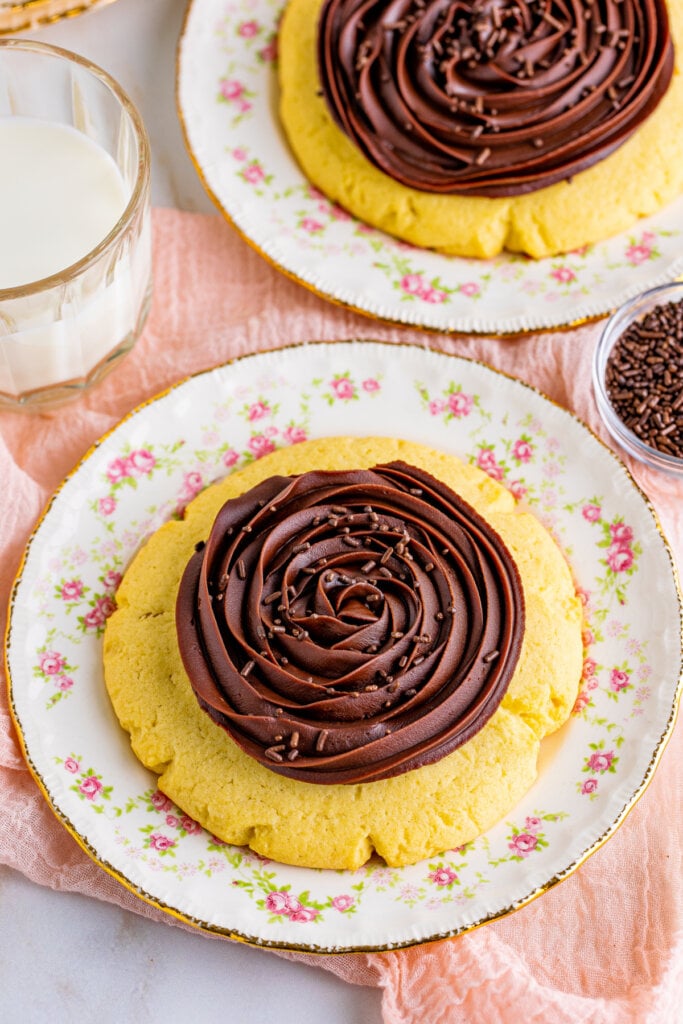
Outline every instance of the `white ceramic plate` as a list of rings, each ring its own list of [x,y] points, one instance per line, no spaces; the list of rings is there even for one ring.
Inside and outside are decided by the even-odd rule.
[[[681,610],[671,555],[650,507],[621,463],[580,422],[529,387],[476,363],[415,347],[366,342],[307,345],[250,357],[195,377],[134,412],[93,449],[57,492],[32,538],[13,594],[8,639],[8,662],[13,710],[32,769],[57,814],[90,854],[129,887],[158,906],[208,930],[239,936],[253,943],[316,950],[384,949],[456,934],[525,903],[568,874],[611,834],[650,778],[673,724],[681,671]],[[540,779],[510,816],[473,844],[399,871],[374,862],[353,873],[290,868],[217,842],[156,791],[155,777],[137,762],[113,715],[103,685],[101,636],[120,575],[142,541],[208,482],[280,445],[341,433],[405,436],[475,461],[521,496],[555,533],[570,559],[586,608],[584,681],[573,718],[543,749]]]
[[[102,6],[114,0],[48,0],[15,0],[15,2],[0,4],[0,36],[4,33],[25,31],[35,29],[44,24],[58,20],[65,17],[72,17],[98,6]]]
[[[629,233],[562,257],[533,261],[521,256],[504,255],[489,262],[448,257],[400,243],[354,219],[308,184],[290,153],[277,117],[276,28],[284,0],[192,0],[179,46],[177,99],[188,148],[208,192],[237,229],[273,264],[316,292],[377,318],[444,331],[504,333],[560,326],[602,315],[647,288],[670,281],[683,271],[683,198],[655,216],[639,222]]]

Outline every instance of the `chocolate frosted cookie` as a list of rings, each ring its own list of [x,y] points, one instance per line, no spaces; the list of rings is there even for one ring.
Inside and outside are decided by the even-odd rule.
[[[665,0],[594,0],[590,7],[541,0],[529,4],[521,0],[392,0],[325,0],[319,17],[318,58],[323,93],[334,120],[374,164],[397,181],[423,191],[464,195],[515,196],[564,180],[598,162],[629,138],[656,107],[671,82],[674,59]]]
[[[627,228],[683,191],[683,84],[674,70],[674,39],[681,39],[682,0],[605,0],[568,5],[555,0],[460,0],[290,0],[280,31],[281,116],[289,141],[306,175],[330,197],[362,219],[409,242],[464,256],[491,256],[505,248],[539,257],[580,247]]]
[[[497,710],[518,662],[524,628],[523,595],[516,567],[499,536],[450,489],[419,469],[397,462],[367,470],[305,473],[295,477],[272,477],[220,509],[206,544],[193,555],[181,581],[177,606],[179,649],[198,701],[247,753],[282,775],[323,785],[385,779],[439,760],[471,738]]]
[[[118,609],[108,622],[105,639],[105,678],[114,708],[141,761],[160,774],[159,785],[177,804],[221,838],[285,862],[332,868],[357,868],[376,850],[392,865],[410,863],[473,839],[509,810],[534,780],[540,740],[566,720],[576,695],[581,668],[581,611],[567,566],[557,546],[533,516],[518,511],[512,496],[478,469],[422,446],[386,439],[334,438],[308,442],[273,453],[208,489],[190,505],[183,522],[171,522],[156,533],[133,561],[117,594]]]

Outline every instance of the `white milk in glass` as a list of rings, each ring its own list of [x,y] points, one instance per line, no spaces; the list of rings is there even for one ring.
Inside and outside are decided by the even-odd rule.
[[[126,209],[131,192],[113,158],[91,138],[69,125],[28,117],[0,117],[0,393],[19,394],[86,378],[135,332],[144,291],[149,287],[150,269],[149,223],[147,218],[138,247],[118,247],[103,265],[68,280],[56,308],[54,287],[42,295],[40,287],[24,299],[3,302],[2,289],[20,289],[67,270],[94,250],[117,224]],[[16,314],[17,302],[22,302],[21,317]]]
[[[128,193],[119,169],[110,155],[84,134],[69,126],[30,118],[0,118],[0,290],[23,286],[60,272],[82,259],[104,239],[116,224],[126,208]]]

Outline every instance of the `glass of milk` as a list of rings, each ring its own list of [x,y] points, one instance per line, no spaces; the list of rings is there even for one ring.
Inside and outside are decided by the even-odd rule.
[[[18,39],[0,40],[0,407],[39,410],[78,394],[102,378],[135,343],[148,313],[151,297],[150,163],[149,143],[141,117],[118,83],[106,73],[78,55],[41,43]]]

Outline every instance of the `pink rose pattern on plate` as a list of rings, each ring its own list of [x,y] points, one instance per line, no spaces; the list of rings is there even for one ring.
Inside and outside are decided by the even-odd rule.
[[[530,261],[509,253],[485,262],[442,257],[393,238],[359,221],[307,183],[280,188],[277,173],[255,154],[253,145],[238,146],[231,151],[236,177],[269,201],[268,216],[272,232],[285,239],[304,255],[310,252],[351,261],[361,259],[375,294],[382,294],[384,314],[400,320],[405,305],[420,307],[417,321],[429,326],[450,326],[450,311],[456,309],[469,325],[477,322],[479,300],[486,295],[501,295],[508,288],[545,303],[550,322],[565,323],[576,318],[576,299],[592,300],[596,287],[602,284],[607,259],[599,247],[584,247],[561,260]],[[607,268],[616,274],[642,263],[664,259],[664,254],[651,243],[642,247],[630,238],[620,259],[611,258]],[[644,233],[652,240],[681,234],[662,229]],[[556,311],[561,306],[566,307],[564,317]],[[517,321],[509,330],[527,325]]]
[[[105,802],[111,800],[112,786],[104,785],[101,775],[96,773],[93,767],[84,768],[82,756],[71,754],[64,759],[56,758],[56,763],[63,766],[66,772],[73,777],[69,789],[75,793],[81,801],[86,801],[91,805],[94,812],[100,814],[104,813],[105,807]]]
[[[473,300],[481,299],[488,283],[488,275],[484,275],[478,282],[473,280],[445,283],[439,274],[433,275],[423,267],[418,267],[411,259],[401,254],[394,254],[389,251],[383,261],[375,261],[372,266],[378,270],[389,280],[401,303],[410,302],[417,302],[434,306],[447,305],[452,302],[452,297],[458,295]],[[405,249],[415,254],[414,258],[418,260],[420,250],[401,242],[394,242],[393,246],[401,250]]]
[[[642,553],[642,544],[634,535],[633,528],[623,520],[622,515],[605,516],[602,505],[602,499],[595,495],[581,502],[567,504],[566,509],[571,512],[579,511],[583,520],[591,525],[599,534],[596,545],[603,550],[603,557],[599,560],[605,571],[597,580],[600,592],[605,595],[612,592],[620,605],[626,604],[628,583],[637,570],[638,560]]]
[[[319,253],[349,261],[363,260],[363,283],[372,295],[381,295],[384,313],[400,320],[407,306],[416,308],[429,326],[449,326],[453,309],[470,323],[477,320],[481,297],[491,292],[499,299],[510,293],[512,309],[519,310],[517,298],[520,293],[544,304],[543,315],[550,323],[567,323],[596,311],[576,312],[577,300],[590,305],[614,278],[618,293],[635,273],[642,274],[641,290],[660,278],[678,257],[677,230],[671,230],[670,221],[598,246],[586,246],[562,257],[535,262],[510,253],[488,261],[447,258],[404,244],[358,221],[291,170],[291,156],[273,145],[271,132],[262,130],[271,121],[270,100],[277,57],[277,31],[282,9],[282,0],[239,0],[227,4],[214,32],[218,70],[209,95],[192,99],[206,115],[208,111],[217,134],[228,133],[228,163],[246,200],[251,193],[269,198],[260,217],[269,221],[267,236],[286,239],[295,254]],[[521,322],[500,329],[515,330],[529,325]],[[525,313],[517,312],[514,321],[524,319]],[[494,305],[505,309],[505,298]]]
[[[339,205],[330,201],[317,189],[307,183],[280,189],[276,174],[264,160],[255,155],[253,146],[245,144],[232,148],[230,155],[235,164],[235,175],[257,195],[268,197],[270,226],[303,252],[318,252],[326,256],[366,260],[368,278],[381,275],[390,290],[384,289],[384,298],[395,317],[400,318],[403,304],[417,304],[422,310],[457,307],[470,320],[476,320],[476,302],[489,292],[515,282],[517,290],[552,307],[564,302],[569,303],[565,320],[574,319],[571,303],[582,296],[589,300],[603,276],[593,266],[594,262],[604,263],[604,259],[596,255],[596,247],[583,247],[562,260],[532,262],[508,253],[482,264],[472,260],[450,259],[444,266],[440,262],[445,259],[390,237],[358,221]],[[620,260],[610,262],[609,267],[614,272],[662,258],[662,254],[653,244],[655,237],[666,237],[680,233],[661,230],[644,232],[645,243],[630,239]],[[424,313],[430,325],[435,316]]]
[[[564,820],[570,816],[565,812],[557,812],[545,813],[539,811],[525,818],[521,826],[512,823],[508,823],[510,830],[507,836],[507,847],[510,852],[507,856],[495,859],[490,862],[493,867],[506,862],[521,862],[547,848],[549,844],[547,829],[549,824],[555,824]]]
[[[143,809],[150,820],[138,829],[140,837],[137,843],[118,831],[118,842],[130,857],[145,861],[158,870],[175,875],[180,880],[192,875],[203,874],[209,877],[231,868],[233,873],[232,886],[240,889],[255,902],[257,907],[268,914],[271,922],[285,918],[300,925],[322,920],[326,912],[335,912],[346,917],[356,913],[368,884],[362,880],[350,884],[347,891],[315,898],[307,891],[292,893],[290,884],[278,885],[275,871],[268,871],[269,860],[249,851],[233,847],[207,832],[159,790],[150,788],[137,797],[129,798],[124,807],[111,804],[113,786],[106,786],[93,768],[84,768],[82,756],[72,753],[66,757],[54,759],[73,778],[69,788],[82,800],[88,801],[95,813],[103,814],[106,808],[113,819]],[[180,860],[179,855],[184,854],[183,839],[200,836],[205,848],[198,859],[191,850],[186,852],[190,859]]]
[[[71,694],[74,683],[73,674],[77,672],[78,666],[70,663],[67,658],[55,644],[59,643],[56,629],[48,630],[43,644],[36,651],[36,662],[33,667],[33,675],[48,686],[49,694],[45,707],[49,709]]]
[[[258,87],[252,82],[259,72],[274,65],[277,58],[277,27],[271,16],[263,20],[253,15],[254,5],[248,2],[231,6],[230,14],[218,26],[217,35],[225,41],[225,49],[231,49],[231,56],[226,62],[223,76],[218,80],[216,102],[227,107],[227,126],[233,131],[243,122],[250,120],[254,114],[254,105],[258,95]]]
[[[111,804],[112,787],[104,785],[102,778],[93,768],[84,768],[82,756],[73,754],[55,759],[74,780],[70,787],[83,800],[87,800],[95,813],[104,813],[106,800],[113,819],[143,808],[151,820],[139,828],[140,841],[136,844],[119,832],[119,844],[126,847],[128,855],[156,864],[155,868],[182,878],[199,873],[210,876],[231,867],[233,871],[232,885],[242,890],[259,909],[267,913],[271,923],[284,918],[300,924],[322,921],[326,913],[333,911],[345,916],[355,915],[362,902],[363,895],[373,889],[379,892],[391,891],[396,902],[411,906],[422,902],[431,910],[448,903],[474,899],[478,888],[489,880],[477,872],[467,885],[462,883],[460,874],[468,868],[466,853],[477,845],[472,843],[452,851],[458,858],[449,857],[429,863],[422,885],[405,886],[400,870],[387,868],[377,860],[350,874],[347,889],[341,893],[313,896],[308,890],[293,893],[291,885],[278,883],[276,870],[268,870],[269,860],[251,852],[230,846],[206,832],[158,789],[148,789],[137,798],[129,798],[124,808]],[[179,861],[178,856],[183,853],[182,840],[188,836],[202,836],[206,848],[200,859]],[[558,815],[545,815],[546,820],[560,820]]]
[[[33,588],[37,620],[45,623],[44,638],[35,653],[33,675],[46,692],[47,710],[76,693],[80,682],[77,652],[80,644],[98,642],[127,560],[144,537],[217,477],[270,451],[316,435],[322,410],[357,409],[378,401],[385,392],[384,374],[369,365],[363,368],[347,366],[303,382],[270,372],[208,410],[192,445],[181,439],[164,446],[148,441],[104,457],[99,487],[88,507],[97,528],[92,542],[71,542],[53,553],[45,577]],[[586,746],[576,761],[575,789],[581,799],[596,801],[620,769],[628,719],[643,713],[651,693],[647,642],[638,638],[627,612],[630,586],[639,569],[642,546],[633,526],[596,494],[570,502],[565,491],[566,455],[558,439],[531,413],[497,422],[496,405],[458,378],[444,380],[438,391],[414,380],[414,414],[439,423],[445,439],[454,431],[469,458],[536,511],[563,542],[567,516],[595,548],[598,571],[579,592],[584,604],[584,672],[573,715],[588,727]],[[556,826],[568,816],[562,809],[546,808],[498,828],[505,841],[490,834],[417,868],[408,883],[404,872],[374,860],[326,891],[324,871],[317,891],[292,884],[285,869],[209,835],[153,786],[116,804],[113,788],[102,772],[71,751],[58,760],[78,801],[115,822],[116,842],[129,857],[178,880],[224,873],[272,926],[310,924],[354,917],[370,892],[407,907],[418,904],[435,912],[445,905],[467,903],[486,891],[495,871],[539,856],[553,845]],[[141,519],[129,514],[130,502],[146,511]],[[135,834],[122,824],[130,817],[136,820]]]
[[[321,398],[330,406],[355,402],[365,398],[372,398],[381,392],[381,374],[376,377],[370,376],[361,379],[354,377],[348,370],[335,373],[329,379],[315,378],[311,381],[312,388],[319,392]]]
[[[430,416],[442,418],[444,423],[448,424],[452,419],[464,420],[476,412],[479,422],[481,418],[490,422],[490,414],[483,411],[479,396],[465,392],[460,384],[451,381],[438,396],[431,396],[425,385],[420,382],[416,382],[416,389],[424,408],[428,411]]]
[[[498,481],[504,483],[518,501],[524,500],[536,513],[551,532],[555,531],[564,488],[559,479],[566,463],[566,456],[561,452],[559,439],[548,434],[531,415],[522,416],[516,423],[505,425],[511,428],[495,441],[487,437],[486,428],[492,421],[492,413],[483,406],[479,396],[464,391],[459,383],[452,381],[438,394],[430,392],[421,381],[415,381],[415,387],[423,408],[430,416],[441,419],[446,426],[456,421],[468,421],[457,424],[466,430],[470,448],[469,461]],[[534,481],[529,479],[526,469],[530,465],[541,468],[540,484],[537,479],[538,473],[534,471]]]
[[[348,882],[343,892],[313,895],[308,889],[294,893],[291,884],[278,880],[277,864],[244,848],[233,847],[207,832],[157,788],[149,788],[138,796],[129,798],[124,806],[116,806],[112,801],[113,786],[104,784],[102,776],[91,767],[85,768],[80,753],[54,759],[72,779],[69,787],[81,800],[88,801],[95,813],[107,813],[114,819],[139,811],[145,812],[148,820],[138,828],[139,840],[135,842],[121,831],[117,831],[118,842],[130,857],[143,860],[158,870],[175,875],[179,879],[202,873],[208,877],[230,868],[232,873],[231,886],[241,890],[272,923],[286,919],[298,924],[320,922],[333,911],[348,918],[358,911],[368,892],[389,893],[396,902],[410,906],[420,903],[432,911],[446,904],[474,899],[479,889],[491,881],[479,871],[469,871],[468,856],[478,845],[488,851],[488,837],[452,850],[441,859],[428,863],[420,885],[406,885],[401,870],[389,868],[375,858],[354,873],[346,873]],[[560,822],[567,814],[537,812],[536,816],[526,818],[523,829],[513,826],[508,845],[513,852],[507,860],[523,859],[534,850],[548,845],[545,832],[540,831],[543,822]],[[185,850],[182,842],[188,837],[201,837],[203,849],[197,858],[196,848]],[[503,862],[489,858],[489,864],[492,868]],[[330,873],[323,871],[315,873],[323,880]]]

